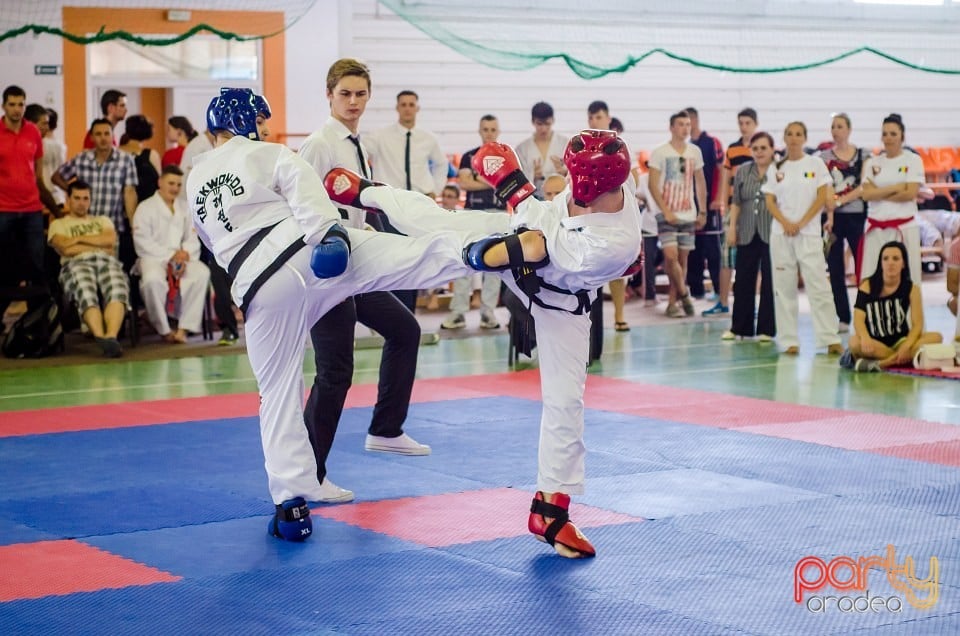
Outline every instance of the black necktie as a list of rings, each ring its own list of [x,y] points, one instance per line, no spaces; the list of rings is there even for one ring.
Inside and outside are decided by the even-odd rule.
[[[365,178],[369,178],[366,161],[359,140],[359,136],[349,135],[348,138],[355,146],[357,151],[360,168],[362,174]]]
[[[406,176],[406,190],[412,190],[410,167],[411,137],[411,131],[406,131],[406,139],[404,159],[404,164]]]

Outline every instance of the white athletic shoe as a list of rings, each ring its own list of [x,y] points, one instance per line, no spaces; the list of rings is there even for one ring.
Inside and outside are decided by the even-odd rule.
[[[367,434],[365,445],[365,450],[369,451],[378,452],[392,453],[404,455],[428,455],[432,452],[430,446],[419,443],[405,433],[397,437],[391,438]]]
[[[319,496],[311,501],[327,504],[350,502],[354,500],[354,492],[340,487],[335,484],[326,477],[320,485]]]

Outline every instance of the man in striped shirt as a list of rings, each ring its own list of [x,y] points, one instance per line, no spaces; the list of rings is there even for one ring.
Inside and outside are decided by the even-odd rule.
[[[752,160],[749,144],[758,127],[757,112],[752,108],[744,108],[737,115],[741,138],[728,146],[725,156],[720,182],[719,195],[714,202],[724,216],[724,231],[721,235],[721,261],[720,280],[717,303],[713,308],[703,311],[704,316],[728,312],[728,300],[731,289],[732,271],[735,264],[734,257],[736,246],[727,246],[723,240],[728,223],[725,213],[729,205],[733,181],[738,167]]]

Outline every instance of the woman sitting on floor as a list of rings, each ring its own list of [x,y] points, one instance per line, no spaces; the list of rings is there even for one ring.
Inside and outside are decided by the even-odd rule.
[[[922,345],[942,342],[941,333],[923,331],[924,320],[920,286],[911,280],[907,251],[903,242],[891,241],[882,246],[875,272],[860,284],[854,311],[854,334],[849,341],[849,349],[841,359],[840,365],[860,371],[879,371],[888,367],[910,363]]]

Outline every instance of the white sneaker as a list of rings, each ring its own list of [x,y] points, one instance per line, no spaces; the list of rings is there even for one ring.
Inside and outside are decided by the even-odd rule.
[[[450,314],[441,324],[441,329],[446,329],[451,330],[464,328],[466,325],[464,316],[459,314]]]
[[[850,329],[850,327],[849,323],[841,322],[839,322],[838,331],[839,334],[844,334],[849,333]]]
[[[406,455],[428,455],[432,452],[430,446],[419,443],[405,433],[398,437],[390,438],[381,436],[367,435],[365,443],[365,450],[369,451],[391,453]]]
[[[773,341],[775,339],[771,336],[766,334],[761,334],[757,336],[757,341],[763,343],[769,343]]]
[[[319,496],[311,501],[328,504],[348,502],[354,500],[354,492],[346,489],[341,488],[325,477],[319,488]]]
[[[728,330],[721,335],[721,340],[726,341],[731,341],[736,339],[738,337],[732,331]]]

